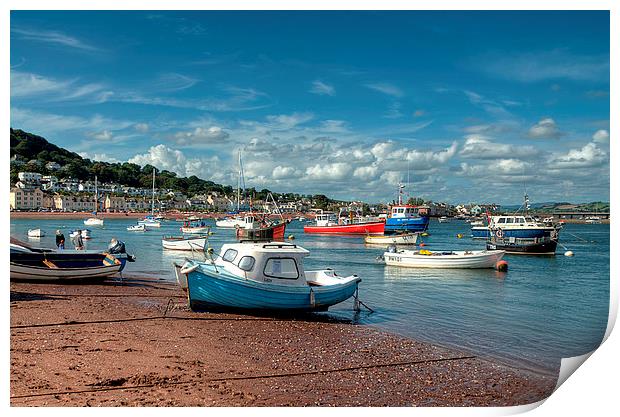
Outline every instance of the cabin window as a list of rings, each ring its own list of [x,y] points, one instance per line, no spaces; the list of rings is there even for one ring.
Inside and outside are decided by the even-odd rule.
[[[399,210],[398,208],[398,213],[402,213],[400,214],[404,213],[405,208],[404,210],[404,208],[400,208]]]
[[[241,269],[245,271],[250,271],[252,270],[255,263],[255,258],[251,256],[243,256],[240,260],[238,265],[240,269]]]
[[[293,258],[270,258],[266,263],[264,269],[264,275],[270,277],[284,279],[297,279],[299,276],[299,272],[297,268],[297,264]]]
[[[227,249],[222,258],[225,261],[229,262],[233,262],[236,257],[238,253],[238,251],[234,249]]]
[[[517,220],[518,223],[524,223],[525,221],[525,219],[521,217],[520,216]]]
[[[514,218],[507,218],[506,221],[506,223],[514,223]]]
[[[506,221],[506,219],[504,218],[500,218],[498,221],[498,223],[505,223]]]

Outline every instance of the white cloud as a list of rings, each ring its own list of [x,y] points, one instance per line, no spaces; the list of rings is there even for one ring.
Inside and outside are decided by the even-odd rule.
[[[149,130],[149,124],[145,123],[138,123],[134,125],[134,129],[139,132],[142,133],[147,133]]]
[[[554,120],[551,117],[542,119],[536,124],[530,128],[528,132],[528,136],[532,138],[543,139],[556,139],[563,135],[562,134]]]
[[[77,80],[59,80],[36,74],[13,71],[11,73],[11,97],[16,98],[35,97],[49,101],[57,101],[74,100],[84,98],[88,98],[95,99],[98,93],[100,93],[103,87],[102,85],[93,83],[80,85]]]
[[[26,28],[12,27],[11,32],[16,34],[19,38],[29,40],[65,46],[84,51],[98,51],[99,49],[74,37],[65,34],[61,32],[55,31]]]
[[[584,168],[601,166],[608,161],[608,154],[604,151],[597,147],[596,143],[590,142],[582,147],[581,149],[572,149],[566,154],[557,155],[552,156],[549,166],[555,169],[561,169]]]
[[[104,130],[101,132],[91,134],[92,137],[97,140],[102,141],[109,141],[113,139],[113,134],[108,130]]]
[[[321,123],[319,130],[322,132],[335,133],[341,133],[348,132],[347,125],[346,121],[340,120],[326,120]]]
[[[313,119],[314,115],[308,112],[300,113],[296,112],[289,115],[270,115],[266,117],[269,122],[269,128],[276,130],[286,130],[291,129],[299,125],[307,122]]]
[[[366,181],[374,180],[379,176],[380,172],[378,166],[362,166],[355,169],[353,173],[353,176],[361,180]]]
[[[174,135],[174,139],[177,144],[183,145],[205,143],[216,143],[224,141],[231,135],[218,126],[212,126],[207,128],[201,127],[196,127],[193,131],[179,132]]]
[[[602,129],[595,132],[592,138],[594,142],[599,143],[605,143],[609,142],[610,135],[608,131],[603,129]]]
[[[142,154],[138,154],[128,160],[128,162],[140,165],[150,164],[159,169],[171,171],[176,173],[181,176],[188,176],[195,175],[202,178],[209,178],[211,172],[217,162],[217,158],[213,158],[208,160],[197,158],[187,158],[182,151],[173,149],[163,144],[159,144],[150,148],[147,153]]]
[[[325,180],[329,181],[336,180],[342,180],[346,178],[351,174],[352,170],[350,164],[338,162],[339,163],[326,164],[322,163],[311,166],[306,169],[306,174],[310,179],[319,180]]]
[[[335,88],[331,85],[325,83],[319,80],[315,80],[312,84],[312,88],[308,91],[315,94],[322,95],[334,96],[335,94]]]
[[[480,134],[471,134],[465,136],[465,141],[459,153],[461,157],[473,159],[491,159],[511,157],[531,157],[536,155],[540,152],[534,146],[526,145],[518,145],[504,144],[491,141],[490,138]]]
[[[399,98],[405,96],[401,89],[396,86],[392,84],[386,83],[372,83],[370,84],[365,84],[365,88],[366,87],[384,94],[395,97]]]
[[[118,163],[123,162],[116,158],[105,153],[95,153],[91,154],[87,152],[78,152],[79,155],[83,158],[89,159],[92,161],[99,161],[111,163]]]
[[[275,180],[294,178],[299,176],[300,172],[294,168],[289,166],[282,166],[278,165],[273,169],[272,176]]]

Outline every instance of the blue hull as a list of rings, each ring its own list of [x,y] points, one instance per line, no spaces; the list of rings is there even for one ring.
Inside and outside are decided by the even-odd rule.
[[[419,232],[426,231],[428,227],[429,221],[429,217],[401,218],[391,218],[391,217],[386,220],[386,223],[384,229],[385,232],[397,232],[401,231],[414,232]]]
[[[511,237],[529,239],[546,237],[550,237],[553,229],[503,229],[504,237],[507,238]],[[490,237],[490,232],[488,228],[483,228],[477,227],[471,229],[471,234],[472,238],[486,238]]]
[[[361,279],[355,280],[345,284],[320,287],[275,285],[240,279],[221,270],[217,273],[208,265],[203,265],[188,274],[188,294],[190,302],[190,308],[195,309],[200,307],[222,309],[295,311],[325,311],[330,306],[341,302],[353,296]]]

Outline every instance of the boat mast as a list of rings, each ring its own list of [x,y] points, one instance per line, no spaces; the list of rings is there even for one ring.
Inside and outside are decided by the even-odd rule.
[[[151,212],[151,216],[154,216],[154,208],[155,190],[155,168],[153,168],[153,172],[152,189],[152,203]]]
[[[98,196],[97,181],[97,177],[95,174],[95,215],[98,211]]]
[[[238,160],[238,169],[239,169],[238,173],[238,177],[237,196],[237,212],[239,212],[240,208],[240,196],[241,176],[241,152],[239,149]]]

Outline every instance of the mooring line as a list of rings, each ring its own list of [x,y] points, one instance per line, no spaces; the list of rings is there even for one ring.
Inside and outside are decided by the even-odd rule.
[[[342,372],[367,369],[404,366],[463,360],[471,359],[475,359],[477,356],[462,356],[456,357],[432,359],[389,363],[368,365],[363,365],[321,370],[274,374],[270,374],[243,376],[200,379],[195,379],[187,381],[167,381],[157,383],[127,386],[100,387],[88,389],[69,391],[62,391],[19,395],[11,396],[10,399],[18,399],[73,394],[121,390],[125,390],[182,385],[210,382],[248,380],[282,378]]]

